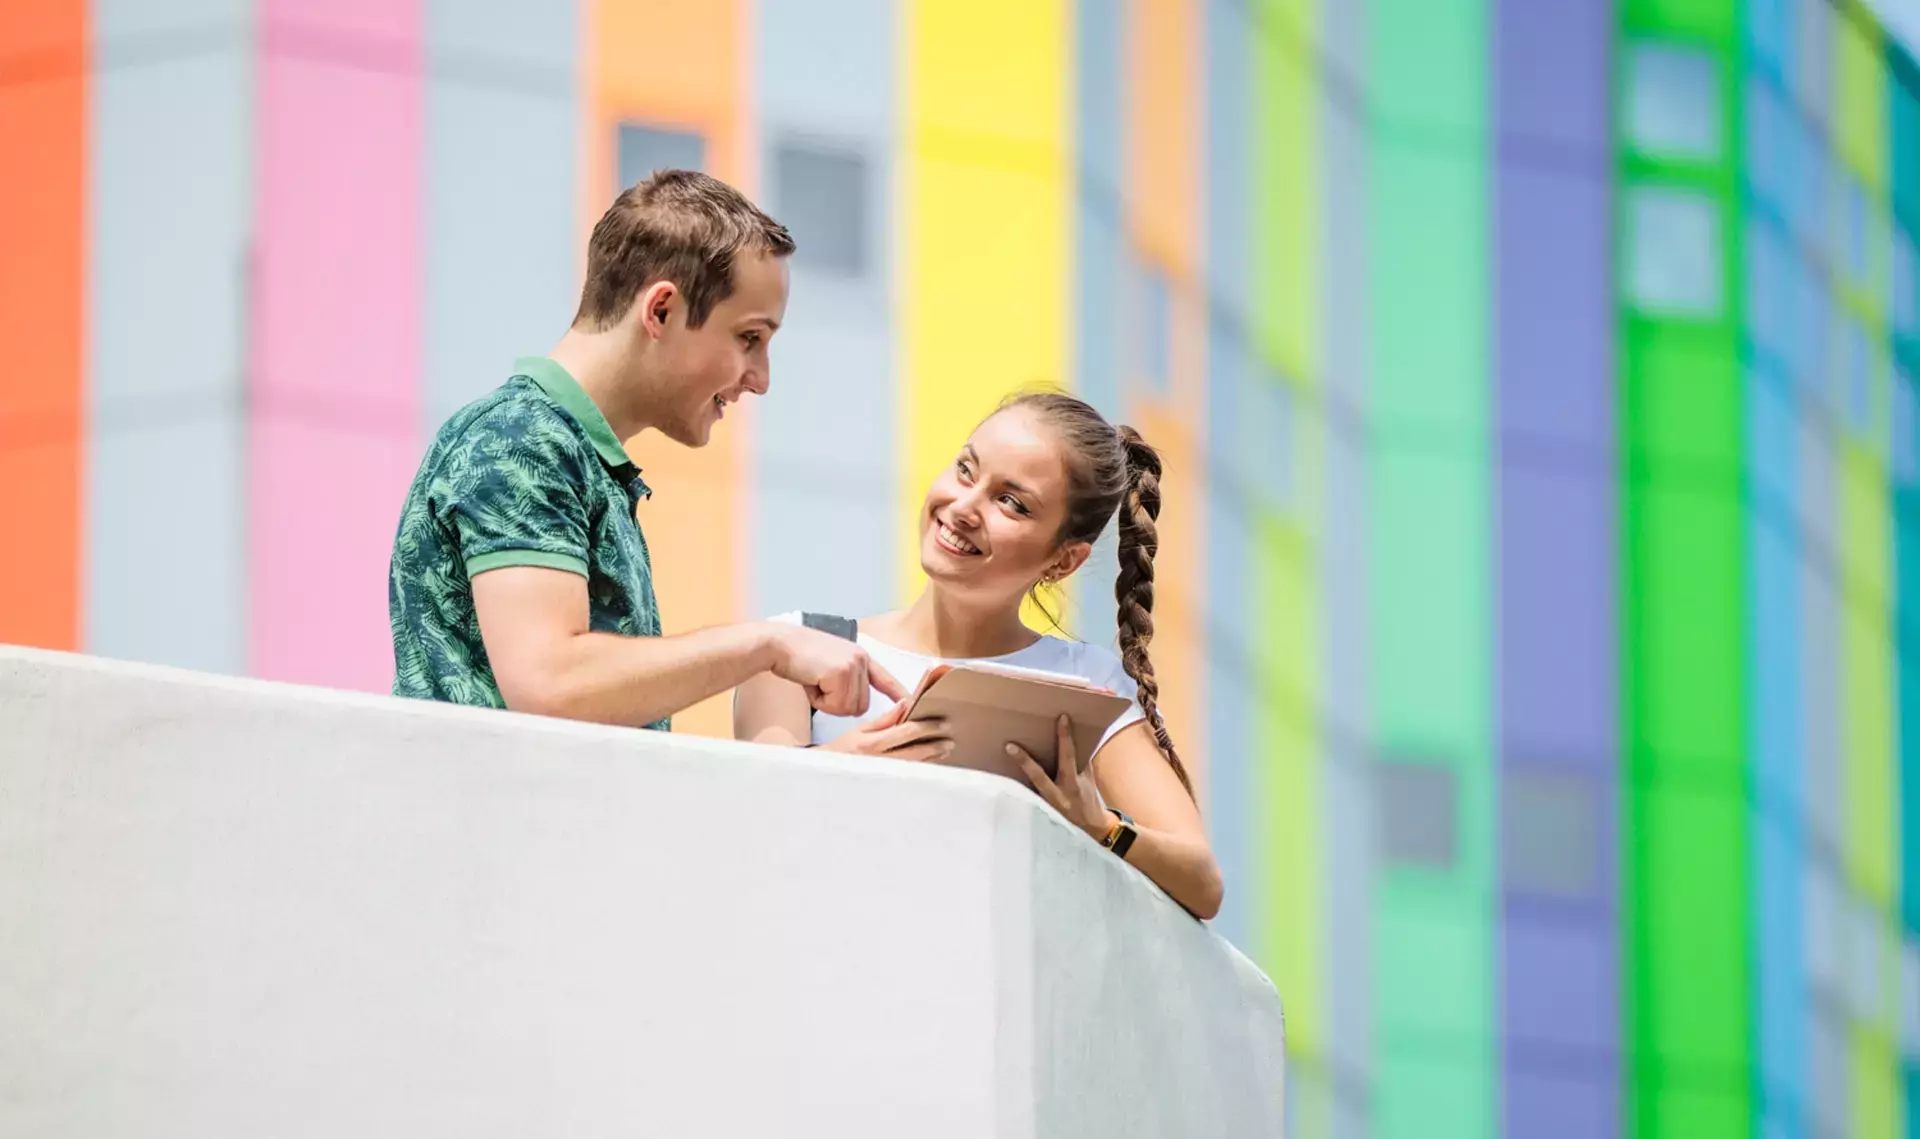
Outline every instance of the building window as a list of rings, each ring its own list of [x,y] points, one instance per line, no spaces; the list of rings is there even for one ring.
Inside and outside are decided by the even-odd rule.
[[[1504,842],[1504,876],[1509,887],[1519,891],[1560,898],[1587,898],[1597,891],[1599,880],[1600,807],[1594,781],[1584,773],[1517,766],[1505,775],[1501,805]]]
[[[1139,329],[1141,357],[1138,372],[1148,391],[1160,396],[1170,392],[1173,363],[1173,305],[1172,286],[1165,272],[1157,265],[1148,263],[1141,266],[1137,279],[1139,283],[1141,320]]]
[[[1831,406],[1829,390],[1830,300],[1825,280],[1815,269],[1802,263],[1797,274],[1798,284],[1796,306],[1800,327],[1798,335],[1799,357],[1794,364],[1801,390],[1820,407]]]
[[[1790,344],[1788,325],[1791,309],[1789,298],[1785,294],[1792,289],[1790,255],[1773,225],[1764,216],[1749,217],[1747,244],[1748,316],[1749,338],[1760,349],[1784,362],[1789,358]]]
[[[1381,856],[1390,865],[1448,871],[1457,857],[1457,814],[1455,776],[1450,769],[1425,762],[1390,761],[1375,765],[1376,816]]]
[[[1808,977],[1813,986],[1835,991],[1843,979],[1844,969],[1839,931],[1844,916],[1831,884],[1831,871],[1822,858],[1811,858],[1803,864],[1803,898],[1805,928],[1808,936],[1805,948]]]
[[[1291,510],[1293,505],[1294,415],[1295,392],[1291,383],[1278,372],[1262,369],[1251,382],[1254,389],[1248,402],[1250,413],[1242,417],[1241,461],[1246,480],[1245,492],[1251,501],[1259,503],[1271,512],[1284,513]]]
[[[617,172],[621,191],[663,169],[705,169],[705,141],[699,134],[636,124],[622,124],[618,129]]]
[[[1845,230],[1843,244],[1846,264],[1853,280],[1857,282],[1865,282],[1869,275],[1870,218],[1868,200],[1863,186],[1850,171],[1839,175],[1839,184],[1844,187],[1844,216]]]
[[[1890,325],[1897,336],[1912,337],[1920,332],[1920,319],[1916,319],[1916,303],[1920,301],[1916,296],[1916,252],[1912,238],[1904,226],[1895,225],[1893,231],[1890,290]]]
[[[1816,123],[1826,124],[1827,118],[1833,45],[1831,0],[1795,0],[1797,7],[1796,33],[1793,38],[1798,61],[1794,69],[1796,95],[1805,114]]]
[[[1883,991],[1884,939],[1881,917],[1876,909],[1865,899],[1855,895],[1850,898],[1849,952],[1846,970],[1850,1002],[1855,1018],[1869,1022],[1879,1020],[1889,1007],[1887,994]]]
[[[1890,453],[1892,474],[1897,484],[1904,488],[1913,488],[1920,473],[1920,455],[1915,446],[1920,442],[1920,426],[1915,420],[1917,409],[1912,378],[1903,369],[1895,368],[1891,402],[1891,424]]]
[[[1794,227],[1796,235],[1807,248],[1818,251],[1823,258],[1830,256],[1831,196],[1831,161],[1823,144],[1800,115],[1792,116],[1795,141],[1795,168],[1798,172],[1799,185],[1795,200]]]
[[[1784,73],[1784,54],[1791,48],[1787,30],[1793,17],[1790,7],[1792,0],[1748,0],[1748,20],[1749,40],[1756,58],[1776,74]]]
[[[1899,971],[1900,981],[1900,1041],[1903,1053],[1910,1062],[1920,1063],[1920,944],[1911,939],[1905,939],[1902,945]]]
[[[787,141],[777,145],[774,152],[775,208],[780,220],[791,230],[797,246],[796,263],[852,279],[865,275],[869,261],[868,238],[870,221],[868,163],[858,151]]]
[[[1844,406],[1849,427],[1857,433],[1865,434],[1871,431],[1873,419],[1872,355],[1865,330],[1857,319],[1849,315],[1844,320],[1844,346],[1843,350],[1845,394]]]
[[[1785,178],[1791,171],[1789,150],[1792,144],[1780,99],[1772,83],[1756,72],[1748,77],[1746,127],[1748,143],[1748,182],[1757,198],[1785,216],[1787,193]]]
[[[1672,188],[1640,186],[1630,189],[1627,200],[1629,254],[1628,285],[1630,299],[1637,308],[1653,314],[1700,318],[1717,317],[1722,307],[1722,276],[1720,218],[1714,200],[1700,193]]]
[[[1716,61],[1705,52],[1661,44],[1642,43],[1629,46],[1627,60],[1628,134],[1635,149],[1650,156],[1706,161],[1716,160],[1721,152],[1721,114]]]

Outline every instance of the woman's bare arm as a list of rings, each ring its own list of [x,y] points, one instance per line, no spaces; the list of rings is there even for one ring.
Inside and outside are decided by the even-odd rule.
[[[1124,857],[1184,907],[1204,920],[1218,915],[1224,895],[1223,875],[1209,844],[1199,809],[1158,748],[1149,726],[1143,720],[1119,732],[1096,754],[1092,766],[1097,786],[1104,803],[1129,815],[1139,834]]]

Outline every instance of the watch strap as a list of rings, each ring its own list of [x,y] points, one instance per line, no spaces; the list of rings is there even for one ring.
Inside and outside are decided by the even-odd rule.
[[[1132,819],[1123,812],[1109,806],[1108,810],[1116,817],[1114,825],[1102,841],[1102,845],[1109,849],[1118,857],[1124,858],[1137,836],[1137,829]]]

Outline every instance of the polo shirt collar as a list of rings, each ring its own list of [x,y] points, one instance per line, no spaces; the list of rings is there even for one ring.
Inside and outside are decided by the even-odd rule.
[[[527,376],[578,422],[606,466],[615,471],[636,466],[601,411],[569,372],[548,357],[531,356],[518,359],[515,365],[516,374]]]

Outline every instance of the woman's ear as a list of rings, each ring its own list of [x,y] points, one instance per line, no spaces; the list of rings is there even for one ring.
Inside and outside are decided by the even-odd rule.
[[[1058,582],[1072,575],[1086,562],[1091,553],[1091,544],[1084,542],[1070,542],[1063,546],[1059,554],[1046,572],[1045,579]]]

